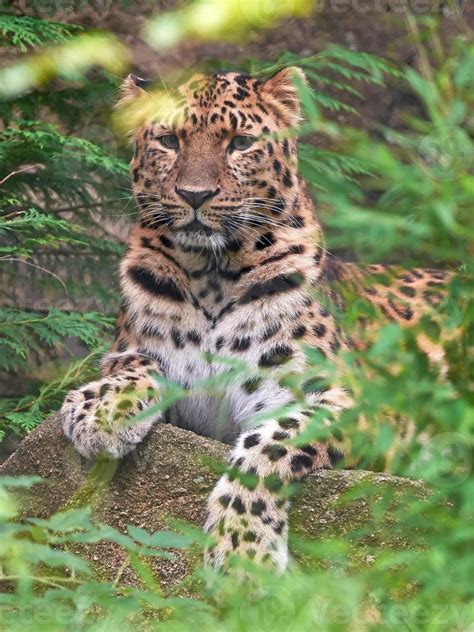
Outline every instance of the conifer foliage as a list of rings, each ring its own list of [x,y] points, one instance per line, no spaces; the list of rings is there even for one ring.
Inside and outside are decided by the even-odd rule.
[[[0,103],[0,273],[2,279],[0,301],[0,441],[7,432],[19,434],[34,427],[50,412],[59,406],[66,390],[95,375],[99,350],[106,344],[116,306],[117,284],[107,280],[115,276],[116,263],[123,250],[122,240],[113,235],[116,217],[129,202],[126,161],[121,158],[113,135],[108,129],[103,103],[111,100],[117,82],[99,70],[76,85],[65,84],[21,95],[17,100]],[[0,45],[5,52],[34,53],[37,47],[66,42],[80,32],[80,27],[0,11]],[[88,139],[95,138],[105,139],[100,146]]]

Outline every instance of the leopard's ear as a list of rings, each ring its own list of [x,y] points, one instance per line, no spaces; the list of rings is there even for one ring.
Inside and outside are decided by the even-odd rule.
[[[306,83],[306,78],[303,71],[297,67],[287,67],[277,72],[264,82],[262,89],[263,93],[267,95],[277,103],[288,124],[296,124],[300,119],[300,104],[297,86],[298,83]]]
[[[144,94],[145,90],[152,85],[151,81],[139,77],[133,74],[129,74],[125,79],[120,87],[121,103],[126,103],[134,99],[138,96]]]

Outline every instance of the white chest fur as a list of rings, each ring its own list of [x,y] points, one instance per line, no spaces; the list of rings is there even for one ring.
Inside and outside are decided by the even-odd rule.
[[[186,395],[169,410],[167,417],[172,424],[190,429],[202,435],[211,436],[230,443],[244,428],[252,424],[252,418],[259,413],[289,401],[290,395],[273,380],[268,378],[261,381],[259,387],[249,392],[241,385],[261,370],[259,364],[263,355],[276,345],[284,343],[287,331],[286,320],[294,319],[297,302],[294,296],[290,299],[286,297],[258,311],[251,305],[245,305],[229,311],[217,322],[211,320],[199,310],[187,305],[177,314],[166,315],[149,309],[136,319],[140,343],[137,349],[159,362],[167,379],[185,389]],[[265,333],[272,324],[278,313],[280,332],[270,340],[265,340]],[[303,354],[297,350],[291,362],[302,366]]]

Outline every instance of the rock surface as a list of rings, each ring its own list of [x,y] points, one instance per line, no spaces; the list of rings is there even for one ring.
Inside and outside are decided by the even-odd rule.
[[[85,505],[92,505],[94,518],[125,532],[128,524],[139,526],[151,532],[169,527],[170,518],[201,526],[203,522],[206,498],[218,478],[228,447],[218,442],[169,425],[157,425],[143,444],[117,464],[94,465],[80,457],[62,434],[59,415],[54,415],[26,437],[17,450],[0,468],[0,476],[39,475],[48,481],[21,495],[22,515],[46,517],[58,510]],[[319,541],[323,538],[343,535],[356,528],[371,527],[366,544],[359,542],[354,548],[354,560],[358,563],[369,563],[371,556],[368,552],[380,545],[403,547],[409,544],[409,533],[406,540],[396,535],[387,543],[387,526],[393,528],[391,514],[383,525],[371,525],[370,503],[362,496],[348,503],[339,503],[340,496],[360,482],[369,479],[382,489],[394,491],[395,505],[398,494],[407,491],[419,495],[424,491],[420,483],[383,474],[343,470],[317,472],[307,478],[296,496],[291,517],[291,531],[294,536]],[[92,562],[98,575],[105,578],[115,577],[123,562],[123,552],[116,544],[104,542],[97,545],[88,545],[80,552]],[[153,559],[152,564],[163,586],[170,588],[189,574],[196,562],[196,552],[178,551],[174,560]],[[129,568],[123,568],[122,581],[135,584],[136,578]],[[298,547],[297,557],[302,564],[308,564],[303,547]]]

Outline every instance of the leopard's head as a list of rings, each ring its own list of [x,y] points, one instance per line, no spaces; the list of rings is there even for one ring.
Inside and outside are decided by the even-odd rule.
[[[300,117],[298,94],[294,81],[296,76],[301,81],[305,75],[297,68],[284,68],[265,81],[234,72],[219,72],[211,76],[196,75],[178,89],[172,100],[173,107],[165,115],[159,106],[153,112],[153,100],[157,98],[157,92],[149,91],[142,80],[130,74],[123,86],[124,100],[128,103],[138,97],[147,100],[148,118],[133,131],[135,149],[132,165],[134,195],[140,210],[140,221],[144,227],[167,227],[182,246],[224,248],[232,242],[256,234],[262,226],[292,224],[299,202],[299,190],[295,141],[288,129],[298,124]]]

